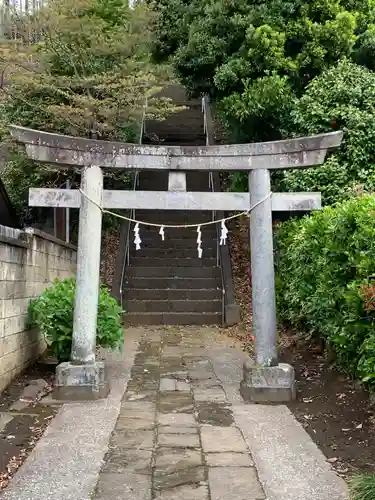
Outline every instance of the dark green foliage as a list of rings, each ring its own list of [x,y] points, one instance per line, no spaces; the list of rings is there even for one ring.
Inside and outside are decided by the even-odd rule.
[[[346,198],[356,187],[366,191],[374,191],[375,184],[375,73],[347,60],[343,60],[336,66],[328,70],[311,82],[307,88],[305,93],[297,102],[292,114],[293,125],[291,130],[297,135],[308,135],[331,131],[335,129],[344,131],[344,139],[342,145],[328,160],[323,166],[303,171],[288,171],[277,187],[284,191],[322,191],[324,203],[332,203]]]
[[[375,8],[373,0],[344,1],[340,0],[190,0],[157,0],[156,5],[157,19],[154,26],[154,57],[160,60],[170,59],[182,83],[194,94],[209,93],[217,103],[224,100],[223,109],[231,128],[241,129],[242,140],[271,140],[275,137],[281,137],[285,127],[283,122],[290,104],[290,95],[298,97],[303,94],[305,86],[314,78],[346,56],[370,67],[374,66]],[[255,92],[257,106],[246,105]],[[257,121],[258,127],[252,126]]]
[[[70,356],[73,330],[73,320],[75,289],[75,279],[66,279],[61,281],[57,280],[47,287],[40,297],[30,302],[29,313],[31,326],[39,328],[46,340],[49,352],[60,360],[68,360]],[[97,345],[108,348],[121,349],[123,341],[122,311],[116,300],[110,295],[108,289],[102,285],[100,291],[98,308],[97,329]]]
[[[287,96],[285,87],[280,85],[274,92],[275,101],[285,102],[284,106],[278,108],[281,114],[273,117],[274,130],[268,128],[268,137],[276,138],[278,129],[284,137],[316,134],[335,130],[344,130],[344,139],[340,148],[329,155],[324,165],[302,170],[289,170],[283,173],[272,173],[273,189],[277,191],[321,191],[324,204],[330,204],[349,198],[354,192],[361,191],[373,192],[375,187],[375,73],[346,59],[314,79],[308,86],[304,95],[298,99],[293,99],[292,95]],[[235,101],[228,114],[237,116],[242,123],[241,113],[243,108],[255,109],[259,92],[254,91]],[[236,172],[231,179],[235,190],[247,189],[247,176]],[[269,109],[264,105],[253,112],[253,116],[260,113],[272,117],[272,104]],[[256,138],[256,123],[247,118],[243,122],[243,128],[250,131],[253,126]],[[230,102],[230,97],[223,102]]]
[[[355,198],[333,207],[328,207],[298,221],[291,221],[281,224],[276,234],[277,262],[276,266],[278,311],[281,320],[302,329],[312,335],[323,338],[336,355],[338,366],[370,383],[375,383],[375,315],[372,309],[371,292],[375,295],[371,279],[375,274],[375,199],[369,195],[359,198]]]

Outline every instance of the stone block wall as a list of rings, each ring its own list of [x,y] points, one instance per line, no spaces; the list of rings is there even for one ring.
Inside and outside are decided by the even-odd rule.
[[[0,392],[8,386],[12,379],[25,369],[27,365],[38,357],[45,349],[44,338],[36,331],[28,328],[28,306],[31,299],[40,295],[48,284],[56,278],[62,278],[73,276],[76,270],[76,250],[74,246],[63,242],[50,235],[35,229],[17,230],[6,227],[0,225]]]

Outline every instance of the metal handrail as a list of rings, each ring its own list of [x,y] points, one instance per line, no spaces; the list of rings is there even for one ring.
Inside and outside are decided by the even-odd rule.
[[[130,261],[130,236],[131,224],[129,221],[128,226],[126,241],[125,254],[121,274],[120,287],[119,294],[120,292],[120,297],[121,307],[123,304],[123,286],[125,274],[125,268],[129,265]],[[142,114],[140,134],[138,144],[141,145],[143,141],[143,137],[145,132],[145,121],[148,103],[147,97],[146,98]],[[139,176],[139,172],[135,169],[133,181],[132,191],[135,191],[138,184]],[[132,209],[130,213],[130,218],[135,220],[135,209]]]
[[[204,118],[204,131],[206,135],[206,145],[208,146],[212,145],[209,139],[207,118],[206,97],[202,97],[202,110]],[[219,228],[217,224],[216,225],[216,261],[217,267],[221,267],[220,253],[219,242],[220,235],[219,234]],[[225,305],[224,301],[225,289],[223,274],[221,271],[221,277],[222,301],[222,322],[224,325],[225,319]],[[213,193],[215,191],[215,187],[213,175],[213,171],[209,171],[209,187]],[[212,211],[212,220],[216,220],[216,211]]]

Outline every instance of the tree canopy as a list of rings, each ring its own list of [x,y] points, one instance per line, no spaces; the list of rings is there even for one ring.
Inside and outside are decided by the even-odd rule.
[[[156,96],[170,78],[168,66],[152,64],[150,49],[152,12],[145,2],[138,2],[130,9],[128,0],[49,0],[45,7],[31,14],[22,16],[11,11],[6,32],[14,34],[11,38],[1,40],[0,51],[1,84],[0,89],[0,134],[3,141],[8,139],[8,127],[10,123],[51,132],[56,132],[76,136],[92,137],[133,142],[139,139],[142,118],[162,119],[176,109],[168,100]],[[27,220],[28,188],[32,186],[61,186],[68,172],[48,166],[31,164],[19,150],[13,150],[2,167],[2,177],[11,198],[22,217]],[[123,186],[126,181],[123,174],[106,173],[106,184],[116,182]]]
[[[155,7],[157,15],[154,25],[154,36],[153,53],[156,60],[171,60],[182,83],[194,94],[208,93],[215,101],[220,103],[225,116],[231,123],[231,129],[236,128],[243,140],[272,139],[282,136],[284,124],[290,109],[290,100],[301,95],[309,82],[343,57],[347,56],[370,67],[375,64],[375,0],[172,0],[158,0]]]
[[[150,31],[150,11],[145,3],[139,3],[131,10],[126,0],[50,0],[48,5],[32,16],[19,20],[18,38],[14,42],[4,44],[0,53],[0,60],[7,73],[8,85],[2,89],[6,96],[2,104],[5,121],[46,130],[86,136],[92,133],[101,138],[114,138],[128,140],[129,128],[140,122],[146,99],[148,99],[148,113],[155,118],[163,118],[172,108],[166,100],[156,98],[155,94],[162,88],[166,80],[165,67],[152,65],[149,55]]]

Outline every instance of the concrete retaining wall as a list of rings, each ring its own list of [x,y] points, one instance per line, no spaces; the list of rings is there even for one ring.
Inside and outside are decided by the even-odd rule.
[[[43,338],[37,331],[28,329],[27,312],[30,299],[39,296],[50,282],[56,278],[65,278],[75,274],[76,266],[76,250],[74,246],[65,243],[48,234],[35,229],[17,230],[0,225],[0,392],[32,361],[44,351],[45,345]]]

